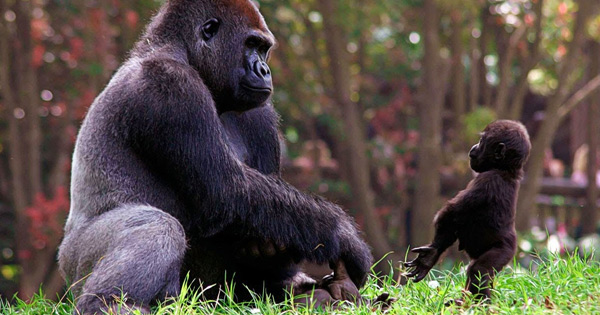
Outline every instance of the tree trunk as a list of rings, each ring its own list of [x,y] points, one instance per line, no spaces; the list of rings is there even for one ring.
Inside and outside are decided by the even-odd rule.
[[[518,230],[524,231],[529,228],[531,214],[535,212],[535,199],[540,187],[540,181],[543,174],[543,160],[545,150],[550,147],[555,133],[562,120],[566,115],[563,105],[572,89],[571,77],[581,54],[581,48],[585,40],[585,26],[592,13],[591,5],[593,0],[578,0],[579,9],[576,15],[573,32],[574,36],[569,45],[567,54],[559,65],[558,78],[558,86],[545,111],[545,119],[541,124],[538,132],[532,142],[531,154],[529,159],[527,173],[519,194],[516,225]],[[563,110],[562,114],[558,112]],[[574,106],[569,107],[571,110]]]
[[[480,85],[479,89],[481,96],[482,100],[481,104],[485,106],[490,106],[492,97],[492,89],[491,85],[487,82],[487,67],[484,62],[485,58],[488,53],[488,46],[491,36],[495,36],[493,34],[494,29],[491,24],[491,15],[489,11],[489,6],[485,5],[483,9],[481,15],[481,23],[482,25],[480,41],[479,40],[481,54],[479,66],[479,71],[481,80],[479,81]]]
[[[419,245],[429,243],[433,235],[433,228],[432,221],[439,204],[440,182],[439,170],[441,163],[441,136],[443,96],[442,85],[445,79],[441,79],[439,71],[441,66],[439,54],[439,14],[434,0],[424,0],[423,28],[425,52],[423,64],[424,77],[421,92],[421,100],[419,108],[419,118],[420,144],[418,150],[418,173],[415,194],[415,200],[411,224],[412,234],[411,243]]]
[[[17,37],[19,52],[18,58],[20,67],[19,72],[19,84],[21,100],[21,105],[25,111],[25,119],[27,131],[27,138],[26,142],[27,150],[27,166],[30,197],[31,201],[38,193],[42,193],[41,154],[41,132],[39,110],[39,93],[36,70],[32,63],[32,59],[33,43],[31,37],[31,2],[20,0],[15,6],[17,30]]]
[[[6,101],[9,112],[9,137],[10,159],[9,166],[11,171],[13,203],[16,221],[15,234],[15,247],[20,268],[19,277],[19,297],[26,300],[38,292],[42,283],[48,283],[47,280],[56,279],[57,271],[55,260],[57,246],[60,240],[60,235],[49,239],[40,250],[34,246],[30,232],[31,224],[26,212],[27,207],[32,206],[37,196],[44,195],[42,172],[42,142],[41,121],[39,113],[40,105],[40,95],[38,84],[37,66],[33,62],[34,43],[31,32],[31,15],[33,2],[20,0],[14,2],[12,8],[16,14],[15,31],[12,35],[3,21],[0,46],[2,47],[2,75],[3,97]],[[53,297],[60,285],[60,281],[53,281],[55,285],[47,293]],[[2,0],[1,17],[7,9],[6,2]],[[11,91],[16,91],[16,95]]]
[[[462,62],[463,52],[462,38],[463,26],[462,12],[456,10],[451,13],[452,29],[451,41],[452,61],[452,73],[453,83],[452,94],[453,116],[453,141],[455,150],[461,144],[456,140],[460,139],[459,135],[460,131],[462,118],[466,110],[466,98],[465,75],[465,69]]]
[[[327,49],[329,56],[329,66],[333,79],[333,88],[335,101],[342,108],[344,128],[346,134],[344,140],[350,153],[348,157],[350,168],[349,180],[352,192],[352,196],[360,214],[364,217],[364,229],[366,236],[374,251],[374,256],[378,259],[389,253],[391,250],[378,217],[374,210],[373,194],[370,187],[369,165],[366,153],[366,142],[360,114],[356,104],[350,100],[351,86],[349,67],[349,57],[346,49],[345,36],[339,22],[334,0],[321,0],[318,5],[323,17],[324,29]]]
[[[7,109],[7,118],[9,125],[9,148],[11,155],[9,162],[9,167],[11,172],[13,204],[17,213],[22,213],[27,205],[27,197],[25,191],[25,185],[23,181],[23,173],[24,169],[22,164],[23,158],[21,143],[19,136],[19,121],[15,116],[15,112],[17,108],[16,98],[13,92],[15,90],[11,84],[11,60],[10,41],[12,38],[4,18],[0,18],[0,84],[2,87],[2,92],[3,102]],[[3,17],[7,8],[4,1],[0,1],[0,17]]]
[[[496,95],[495,110],[499,118],[500,117],[505,117],[506,115],[509,98],[509,92],[512,85],[512,63],[517,49],[517,45],[526,32],[526,28],[525,24],[523,24],[513,32],[508,40],[508,44],[501,60],[500,61],[499,69],[500,77]],[[526,77],[528,73],[521,74]]]
[[[14,58],[21,62],[12,62],[11,47],[16,47],[11,42],[15,42],[15,37],[9,31],[6,21],[2,18],[2,31],[0,35],[0,48],[2,52],[1,80],[3,97],[8,109],[9,129],[9,139],[10,159],[9,166],[11,171],[13,204],[16,219],[15,234],[15,242],[17,259],[23,270],[20,275],[19,288],[19,297],[26,299],[32,296],[38,289],[39,283],[35,283],[28,274],[31,270],[31,258],[32,252],[29,245],[28,222],[25,211],[30,199],[28,186],[32,184],[25,179],[31,176],[31,172],[26,175],[26,163],[30,161],[26,157],[25,151],[32,141],[23,146],[23,128],[27,127],[22,116],[22,111],[29,115],[28,108],[22,108],[18,106],[29,99],[27,92],[21,89],[21,83],[26,81],[23,71],[28,63],[21,51],[14,51]],[[19,80],[15,80],[16,86],[11,86],[11,72],[17,72],[22,76]],[[7,9],[6,4],[3,0],[0,9],[0,17],[2,17]],[[15,5],[15,11],[20,12],[20,2]],[[15,70],[11,71],[11,66],[18,66]],[[12,91],[17,91],[18,95],[14,95]],[[26,48],[21,44],[21,49]],[[22,15],[17,12],[17,16]]]
[[[482,80],[480,70],[481,51],[478,45],[478,40],[472,34],[468,37],[470,38],[469,43],[471,52],[470,57],[471,62],[470,65],[470,74],[469,104],[468,111],[474,111],[479,104],[480,91],[480,87]],[[472,23],[469,29],[472,31],[475,27],[475,23]]]
[[[596,183],[596,176],[598,169],[598,157],[600,128],[598,122],[600,122],[600,92],[596,92],[590,100],[588,104],[587,127],[587,140],[589,149],[588,151],[587,172],[588,186],[586,190],[586,205],[582,212],[582,231],[583,235],[595,233],[598,219],[598,187]],[[591,52],[591,63],[590,67],[592,76],[596,76],[600,74],[600,43],[593,41]]]

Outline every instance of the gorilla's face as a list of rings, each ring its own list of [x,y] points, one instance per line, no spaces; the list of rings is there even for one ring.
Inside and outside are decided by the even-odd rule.
[[[212,92],[219,113],[230,111],[244,111],[264,105],[272,94],[273,88],[271,72],[267,62],[270,51],[275,42],[274,37],[267,27],[261,15],[251,2],[241,1],[235,1],[223,10],[216,10],[206,20],[201,20],[196,32],[195,59],[197,68],[204,82]]]
[[[472,170],[479,173],[487,171],[493,168],[494,157],[489,155],[492,150],[491,146],[490,148],[489,140],[485,138],[485,134],[482,134],[480,141],[472,147],[469,153],[470,163]]]
[[[267,62],[270,50],[273,45],[273,40],[271,35],[254,29],[246,35],[244,42],[243,67],[244,72],[238,71],[242,76],[237,80],[236,87],[235,99],[241,101],[259,105],[264,103],[270,96],[273,90],[271,72]]]
[[[517,170],[522,168],[528,158],[531,145],[527,131],[523,125],[515,121],[503,120],[498,120],[488,125],[481,134],[480,141],[471,148],[469,155],[471,168],[476,172],[484,172],[492,169],[509,170]]]

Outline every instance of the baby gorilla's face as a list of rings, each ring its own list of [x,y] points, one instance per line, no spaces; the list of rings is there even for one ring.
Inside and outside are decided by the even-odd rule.
[[[491,143],[490,139],[485,137],[485,133],[482,134],[480,141],[472,147],[469,153],[470,163],[471,168],[476,172],[481,173],[489,170],[494,168],[494,164],[497,162],[493,155],[489,151],[494,151],[493,147],[497,147],[499,143]]]
[[[499,120],[488,125],[481,134],[480,141],[472,147],[469,153],[470,163],[472,169],[477,172],[484,172],[493,169],[512,171],[516,171],[521,169],[527,159],[531,145],[527,131],[523,125],[515,121],[503,120]]]
[[[482,151],[481,148],[481,144],[482,140],[480,138],[480,141],[472,147],[469,153],[470,163],[470,167],[476,172],[482,172],[487,170],[484,166],[482,162],[481,161],[481,155]]]

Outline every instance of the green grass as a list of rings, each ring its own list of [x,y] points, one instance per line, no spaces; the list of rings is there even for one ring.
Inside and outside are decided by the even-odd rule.
[[[365,297],[372,298],[386,291],[397,300],[386,314],[585,314],[600,314],[600,262],[589,259],[584,259],[575,255],[562,258],[551,256],[538,261],[527,270],[515,267],[504,269],[496,278],[494,295],[490,303],[475,303],[467,296],[464,306],[445,306],[446,301],[464,296],[462,291],[465,281],[464,272],[460,270],[446,271],[433,270],[425,280],[419,283],[408,282],[405,286],[396,286],[393,277],[371,277],[368,284],[361,292]],[[306,307],[293,306],[290,302],[275,303],[265,297],[257,296],[250,303],[235,303],[227,292],[217,301],[203,301],[200,294],[184,285],[180,296],[169,304],[159,305],[153,308],[156,314],[229,314],[261,314],[265,315],[331,313]],[[19,300],[11,304],[0,302],[0,314],[72,314],[73,307],[69,297],[58,303],[45,299],[39,294],[29,304]],[[334,312],[338,314],[383,314],[381,310],[373,310],[371,306],[364,305],[360,306],[348,305],[344,308]]]

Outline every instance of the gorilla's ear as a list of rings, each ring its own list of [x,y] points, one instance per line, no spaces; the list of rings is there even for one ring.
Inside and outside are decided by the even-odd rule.
[[[496,160],[500,160],[504,158],[505,156],[506,149],[506,145],[505,144],[501,142],[502,143],[498,143],[494,151],[494,157]]]

